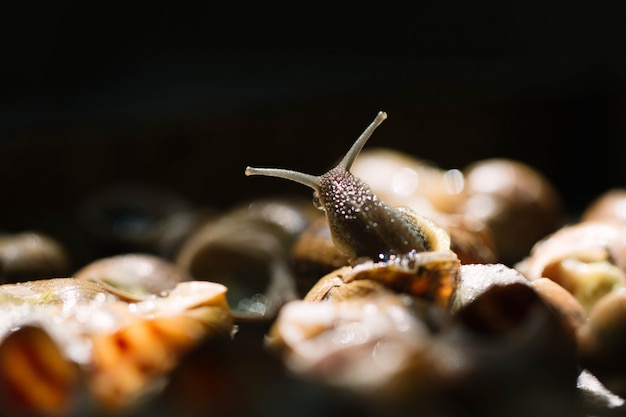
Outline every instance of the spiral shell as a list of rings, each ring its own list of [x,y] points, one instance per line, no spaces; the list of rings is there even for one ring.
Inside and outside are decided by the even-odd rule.
[[[230,339],[233,329],[233,320],[225,297],[226,287],[216,283],[193,281],[179,283],[164,296],[150,296],[134,303],[121,299],[94,281],[61,278],[2,285],[0,288],[0,357],[7,366],[0,375],[8,383],[0,392],[18,392],[30,390],[35,383],[44,388],[60,390],[50,410],[53,415],[63,411],[75,389],[85,393],[93,404],[114,411],[124,410],[136,403],[139,398],[153,395],[161,389],[168,374],[176,365],[183,354],[201,341],[210,338]],[[11,377],[13,368],[22,363],[28,369],[36,369],[49,359],[49,367],[66,375],[74,368],[78,370],[79,385],[72,376],[56,381],[53,373],[44,372],[26,379],[26,374],[18,378]],[[28,413],[35,412],[39,404],[24,404]],[[19,330],[32,327],[40,329],[36,331]],[[31,355],[24,355],[19,351],[28,351]],[[22,348],[12,349],[16,344]],[[41,347],[31,346],[34,342]],[[70,410],[74,412],[90,410]]]

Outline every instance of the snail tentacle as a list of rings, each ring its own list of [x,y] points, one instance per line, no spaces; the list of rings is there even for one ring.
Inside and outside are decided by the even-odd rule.
[[[374,120],[364,131],[358,138],[337,166],[337,168],[341,168],[345,170],[345,171],[349,171],[352,165],[356,159],[365,144],[369,139],[373,133],[376,128],[387,118],[386,112],[380,111],[379,112]]]
[[[336,167],[319,176],[315,176],[285,169],[247,168],[246,175],[266,175],[288,179],[308,186],[314,189],[314,205],[325,212],[332,239],[336,246],[353,261],[362,258],[377,259],[392,254],[429,251],[435,247],[448,246],[445,239],[438,245],[438,234],[429,232],[431,225],[424,221],[418,221],[406,211],[388,206],[377,197],[366,183],[349,172],[351,166],[374,131],[387,117],[386,112],[380,111],[375,118],[357,139]]]
[[[277,177],[293,181],[307,186],[319,192],[320,177],[292,170],[273,168],[257,168],[248,166],[245,171],[245,176],[257,175]],[[363,132],[358,138],[343,158],[336,168],[348,171],[364,146],[371,136],[376,128],[387,118],[387,114],[381,110],[374,120]]]
[[[273,168],[257,168],[248,166],[245,171],[246,176],[257,175],[276,177],[293,181],[307,186],[315,190],[319,190],[319,178],[320,177],[292,170]]]

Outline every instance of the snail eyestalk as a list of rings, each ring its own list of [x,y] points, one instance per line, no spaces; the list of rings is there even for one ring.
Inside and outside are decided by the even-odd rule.
[[[293,181],[307,186],[315,190],[319,190],[319,177],[291,170],[271,168],[257,168],[248,166],[245,171],[246,176],[257,175],[276,177]]]
[[[257,168],[248,166],[245,171],[245,176],[258,175],[276,177],[293,181],[309,187],[319,192],[320,177],[291,170],[271,168]],[[380,110],[375,119],[363,132],[358,138],[341,161],[336,168],[342,169],[348,172],[350,168],[365,144],[371,136],[376,128],[387,118],[387,114]]]
[[[278,177],[294,181],[315,189],[314,198],[315,206],[323,210],[327,220],[333,242],[351,261],[364,258],[379,259],[382,254],[405,254],[414,251],[421,252],[430,250],[436,246],[429,228],[425,221],[418,221],[413,213],[402,209],[388,206],[377,197],[366,183],[350,173],[349,169],[374,131],[388,116],[382,110],[357,139],[338,165],[318,177],[291,170],[266,168],[246,168],[246,175],[262,175]]]
[[[365,144],[369,139],[373,133],[376,128],[387,118],[386,112],[380,111],[377,115],[373,122],[368,126],[358,138],[352,146],[338,165],[340,167],[348,171],[349,171],[353,163],[359,154]]]

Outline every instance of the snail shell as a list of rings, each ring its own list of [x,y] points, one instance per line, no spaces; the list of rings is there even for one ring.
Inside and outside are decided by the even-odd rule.
[[[423,299],[442,307],[447,307],[457,286],[460,263],[456,255],[450,251],[427,251],[429,252],[412,253],[385,261],[377,262],[371,261],[357,265],[344,278],[344,282],[349,283],[362,280],[372,280],[383,284],[394,291]]]
[[[551,182],[542,174],[534,168],[519,161],[502,158],[493,158],[474,162],[463,169],[465,181],[462,206],[456,212],[476,218],[486,224],[492,234],[499,261],[511,266],[526,256],[535,243],[562,226],[564,213],[561,197]]]
[[[41,279],[67,277],[71,270],[71,262],[69,254],[64,245],[56,239],[44,233],[35,231],[28,231],[14,234],[0,234],[0,283],[11,283]]]
[[[94,261],[82,268],[74,274],[74,279],[91,281],[97,283],[110,292],[127,301],[139,301],[152,297],[165,295],[179,283],[185,280],[183,276],[176,268],[174,264],[162,258],[148,254],[134,253],[118,255]]]
[[[531,287],[545,304],[549,306],[560,319],[564,327],[569,334],[571,339],[575,340],[577,331],[587,320],[583,307],[573,295],[554,281],[544,278],[531,281],[518,271],[503,264],[472,264],[461,266],[456,288],[451,300],[449,310],[453,314],[472,303],[493,286],[509,286],[513,284],[525,285]],[[498,322],[499,318],[495,313],[493,320]]]
[[[529,255],[514,267],[531,280],[542,278],[551,279],[573,294],[588,313],[598,300],[615,289],[626,286],[626,243],[623,238],[626,233],[626,222],[606,221],[587,221],[563,227],[541,241],[536,243]]]
[[[346,277],[349,277],[352,271],[352,267],[346,266],[333,271],[322,277],[309,291],[302,300],[311,302],[328,301],[332,302],[360,298],[364,298],[376,296],[386,293],[392,294],[393,291],[380,282],[375,280],[366,279],[356,280],[352,280],[349,285],[346,281]]]
[[[407,206],[418,212],[427,214],[430,218],[432,212],[441,213],[455,213],[462,200],[462,192],[464,184],[463,174],[458,169],[444,170],[429,162],[420,159],[408,153],[380,147],[363,150],[351,168],[353,174],[364,180],[387,203],[396,206]]]
[[[95,282],[71,278],[61,278],[1,285],[0,293],[0,354],[6,362],[20,364],[20,358],[28,362],[21,365],[20,373],[31,367],[41,370],[44,362],[46,337],[37,334],[28,340],[18,339],[30,356],[4,346],[4,342],[13,343],[13,331],[36,326],[46,333],[58,348],[63,360],[47,364],[56,369],[73,367],[65,361],[78,365],[80,381],[94,400],[94,406],[102,406],[112,411],[118,411],[136,404],[137,398],[155,394],[182,355],[202,340],[217,338],[230,339],[233,331],[233,320],[225,297],[226,287],[217,283],[194,281],[180,282],[165,295],[134,302],[123,301]],[[52,375],[48,373],[32,375],[30,383],[45,386]],[[30,342],[37,343],[39,338],[44,345],[27,346]],[[76,410],[62,415],[76,415]]]
[[[333,244],[330,229],[324,216],[321,217],[313,221],[309,227],[296,237],[290,255],[291,260],[290,263],[296,282],[296,289],[299,296],[304,296],[322,276],[329,274],[339,268],[350,264],[348,257]]]
[[[452,396],[460,395],[461,416],[469,408],[481,415],[506,415],[511,404],[517,404],[526,411],[517,415],[547,415],[546,410],[576,410],[572,403],[576,401],[576,379],[579,372],[575,344],[560,318],[549,305],[545,303],[534,289],[522,282],[511,282],[507,284],[491,285],[471,302],[455,312],[449,324],[437,334],[426,358],[417,358],[418,367],[410,371],[413,379],[400,381],[404,386],[399,388],[410,396],[410,381],[418,381],[418,386],[435,385],[426,388],[428,393],[433,388],[444,403]],[[420,367],[434,368],[438,371],[432,380],[419,381],[423,376]],[[504,401],[496,403],[491,401],[494,396]],[[530,396],[538,401],[525,402]]]
[[[8,417],[13,416],[27,416],[77,415],[88,410],[74,410],[76,399],[79,395],[79,370],[76,364],[68,360],[55,342],[46,331],[36,326],[23,326],[10,333],[0,344],[0,401],[3,415]]]
[[[359,394],[359,400],[380,411],[380,415],[407,415],[407,410],[418,409],[428,415],[464,415],[467,410],[482,411],[481,415],[501,415],[500,402],[490,401],[494,395],[507,397],[505,404],[521,402],[529,392],[543,400],[538,404],[528,402],[528,414],[535,412],[542,414],[542,405],[564,407],[574,400],[577,369],[574,342],[559,317],[519,273],[502,265],[486,266],[463,265],[470,286],[476,289],[439,327],[433,328],[414,306],[415,298],[393,292],[372,279],[348,280],[352,267],[341,268],[335,275],[319,283],[328,297],[320,300],[308,299],[287,303],[281,310],[266,339],[269,348],[280,356],[289,370],[298,376],[316,380],[332,387],[353,391]],[[373,283],[373,291],[353,292],[343,289],[357,283]],[[558,389],[558,396],[550,396]]]
[[[624,357],[624,349],[626,349],[626,289],[619,289],[605,296],[596,303],[589,314],[589,321],[580,329],[578,339],[581,364],[600,380],[609,390],[626,399],[626,361]]]
[[[272,319],[277,310],[284,302],[297,297],[293,276],[289,263],[290,252],[294,240],[319,214],[308,201],[295,198],[271,198],[245,203],[232,209],[206,223],[184,242],[176,258],[175,262],[182,273],[196,280],[203,280],[222,283],[229,288],[227,297],[237,320],[253,321]]]
[[[465,182],[463,173],[457,169],[444,170],[403,152],[382,148],[362,151],[352,168],[353,174],[364,180],[381,199],[397,207],[403,206],[422,214],[450,234],[451,248],[459,257],[463,264],[480,263],[493,263],[498,261],[495,244],[491,231],[484,222],[474,217],[459,212],[466,197],[464,192]]]
[[[450,305],[450,311],[454,313],[464,307],[469,305],[490,288],[495,285],[509,285],[515,283],[530,285],[529,280],[518,271],[503,264],[472,264],[470,265],[462,265],[460,268],[459,278]]]
[[[376,297],[357,298],[334,302],[311,302],[296,300],[287,303],[281,310],[266,339],[267,348],[281,357],[290,370],[298,375],[316,379],[332,386],[361,391],[375,390],[385,385],[403,365],[406,358],[426,341],[429,333],[427,327],[413,315],[405,300],[398,295],[382,294]]]
[[[620,188],[616,188],[607,191],[600,195],[587,206],[581,216],[581,221],[612,219],[622,221],[626,221],[626,189]]]

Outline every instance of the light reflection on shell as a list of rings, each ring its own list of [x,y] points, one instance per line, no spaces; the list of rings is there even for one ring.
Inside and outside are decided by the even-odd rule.
[[[403,152],[384,148],[369,148],[363,150],[351,168],[352,173],[366,182],[384,202],[393,206],[408,206],[421,213],[428,215],[434,211],[444,213],[455,212],[455,206],[459,203],[464,186],[464,180],[461,172],[457,170],[444,170],[429,162],[420,159]]]
[[[450,251],[430,251],[409,254],[392,258],[386,261],[375,262],[367,261],[352,267],[347,266],[338,269],[322,277],[311,289],[303,299],[309,301],[338,300],[363,297],[375,296],[385,292],[394,293],[403,293],[435,304],[440,307],[447,307],[457,284],[460,263],[456,255]]]
[[[491,231],[483,221],[473,216],[468,216],[461,211],[466,198],[464,174],[457,169],[445,170],[402,152],[380,148],[363,150],[352,169],[353,174],[364,180],[380,198],[388,204],[398,207],[407,207],[432,221],[447,232],[450,236],[452,250],[456,252],[463,263],[492,263],[498,261],[498,253]]]
[[[148,394],[156,382],[165,380],[167,373],[173,369],[181,355],[200,341],[210,337],[230,338],[234,329],[231,314],[225,297],[226,287],[217,283],[194,281],[179,283],[165,297],[152,296],[141,301],[129,303],[117,297],[95,282],[65,278],[4,285],[0,286],[0,314],[3,318],[0,329],[0,349],[5,338],[14,330],[27,326],[40,327],[59,348],[64,358],[80,366],[91,394],[99,404],[113,410],[130,405],[138,396]],[[32,360],[40,360],[36,355]]]
[[[126,301],[139,301],[155,295],[162,295],[175,288],[178,283],[187,279],[176,268],[174,264],[162,258],[148,254],[135,253],[118,255],[94,261],[82,268],[73,275],[75,279],[95,282]]]
[[[70,273],[71,261],[67,248],[59,241],[53,237],[37,231],[26,231],[21,233],[9,234],[0,233],[0,284],[51,278],[63,277]]]
[[[403,297],[396,295],[385,295],[377,297],[351,299],[334,302],[320,302],[292,301],[283,307],[267,338],[268,348],[281,352],[289,369],[301,375],[308,375],[332,385],[353,389],[371,389],[384,385],[403,365],[404,359],[421,347],[428,333],[426,326],[414,317]]]
[[[294,279],[289,263],[291,248],[296,237],[315,219],[321,215],[308,200],[278,198],[254,201],[234,208],[204,225],[183,244],[175,262],[181,272],[196,280],[204,280],[223,283],[229,288],[228,297],[233,313],[237,320],[250,321],[272,320],[281,304],[297,297]]]
[[[566,226],[541,241],[536,243],[531,252],[525,259],[516,265],[517,269],[530,279],[549,278],[556,282],[574,295],[588,313],[598,300],[615,289],[626,286],[626,231],[626,223],[607,220],[604,221],[587,221]]]
[[[367,267],[356,274],[364,274],[363,279],[347,279],[353,271],[350,267],[341,268],[321,280],[317,289],[308,295],[325,292],[326,296],[287,303],[280,312],[266,339],[268,348],[282,358],[289,370],[300,377],[320,381],[327,385],[358,393],[365,402],[391,415],[407,415],[407,411],[417,408],[425,415],[438,415],[443,411],[456,415],[468,405],[483,410],[501,412],[497,404],[489,404],[490,393],[507,396],[513,402],[519,401],[524,392],[532,392],[548,406],[560,405],[563,398],[573,399],[577,372],[573,337],[570,329],[563,325],[562,315],[535,290],[527,279],[516,271],[503,265],[477,265],[461,265],[458,286],[451,306],[437,326],[433,327],[418,305],[419,298],[393,292],[379,281],[365,279]],[[564,397],[549,398],[540,390],[546,386],[557,389]],[[365,284],[366,290],[349,290],[350,285]],[[449,398],[457,398],[458,402],[450,403]]]

